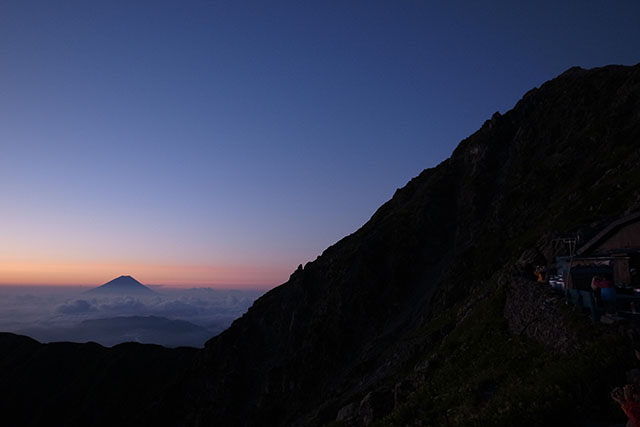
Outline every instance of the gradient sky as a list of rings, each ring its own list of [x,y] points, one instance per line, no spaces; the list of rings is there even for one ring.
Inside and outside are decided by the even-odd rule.
[[[121,274],[131,274],[144,283],[197,286],[278,285],[299,265],[315,259],[325,248],[363,225],[377,208],[412,177],[447,158],[459,141],[479,128],[496,111],[507,112],[525,92],[577,64],[586,68],[614,63],[631,65],[640,62],[640,2],[636,0],[562,1],[382,1],[14,1],[0,0],[0,284],[101,284]]]

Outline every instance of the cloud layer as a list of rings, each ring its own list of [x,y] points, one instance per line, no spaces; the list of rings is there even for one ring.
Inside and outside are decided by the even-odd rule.
[[[107,345],[133,340],[168,345],[189,345],[202,346],[207,339],[218,334],[229,326],[233,320],[241,316],[265,290],[220,290],[207,288],[185,289],[157,288],[156,294],[147,297],[133,296],[119,296],[97,297],[77,288],[63,287],[58,288],[44,287],[21,288],[17,287],[0,287],[0,331],[24,334],[43,342],[62,340],[93,341]],[[186,321],[192,326],[189,333],[175,330],[176,323],[166,321]],[[156,319],[156,321],[140,322],[143,317]],[[122,318],[130,318],[130,327],[124,322]],[[101,323],[91,322],[99,319]],[[106,327],[112,324],[118,327]],[[97,323],[103,327],[97,328]]]

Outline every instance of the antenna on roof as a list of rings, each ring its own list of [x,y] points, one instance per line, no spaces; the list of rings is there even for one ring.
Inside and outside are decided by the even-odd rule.
[[[559,242],[564,244],[568,246],[569,251],[569,255],[572,259],[575,256],[576,252],[577,243],[580,241],[580,235],[581,234],[577,233],[572,236],[554,239],[553,238],[553,242]]]
[[[564,280],[564,284],[565,288],[568,286],[571,279],[571,270],[573,259],[576,254],[576,250],[577,244],[580,240],[580,233],[575,233],[574,235],[566,237],[561,238],[553,239],[553,242],[559,242],[568,246],[569,252],[569,258],[567,276],[566,280]]]

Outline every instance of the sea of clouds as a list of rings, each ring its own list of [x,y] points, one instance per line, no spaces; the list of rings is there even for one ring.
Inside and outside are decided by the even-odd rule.
[[[0,332],[10,332],[29,336],[41,342],[61,341],[93,341],[106,345],[113,345],[120,342],[135,341],[165,345],[187,345],[202,347],[207,339],[218,334],[228,327],[234,319],[240,317],[265,290],[226,290],[207,288],[181,289],[151,286],[155,293],[148,296],[98,296],[87,292],[90,288],[66,287],[34,287],[0,286]],[[131,318],[131,323],[123,325],[123,318]],[[92,331],[90,325],[100,324],[100,328],[94,326]],[[167,320],[177,321],[168,326]],[[141,318],[147,319],[141,327]]]

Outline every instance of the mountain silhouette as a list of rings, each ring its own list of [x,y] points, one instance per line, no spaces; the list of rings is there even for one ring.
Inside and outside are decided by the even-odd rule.
[[[131,276],[127,275],[122,275],[100,286],[90,290],[87,293],[103,295],[150,295],[155,294],[155,292],[141,283]]]
[[[185,347],[170,349],[156,345],[126,343],[107,348],[93,342],[83,344],[66,342],[43,344],[27,337],[8,333],[0,333],[0,393],[0,403],[2,426],[43,426],[47,425],[72,426],[141,426],[148,425],[146,420],[153,415],[153,409],[157,402],[167,391],[167,386],[186,373],[197,354],[197,349]],[[155,425],[166,425],[160,422]]]
[[[632,67],[610,66],[588,70],[575,67],[525,94],[511,111],[495,114],[476,132],[461,142],[448,160],[419,174],[376,211],[364,226],[327,249],[317,259],[298,268],[285,283],[259,298],[247,312],[195,354],[147,346],[118,346],[106,350],[96,345],[40,344],[25,337],[0,333],[0,412],[15,425],[58,425],[293,426],[522,425],[607,425],[621,423],[625,415],[610,402],[609,391],[624,380],[624,371],[638,366],[629,332],[640,328],[631,322],[611,326],[595,324],[577,308],[571,311],[549,286],[535,282],[532,265],[546,265],[563,253],[562,236],[580,234],[585,242],[622,216],[640,211],[640,64]]]
[[[612,66],[588,70],[575,67],[526,94],[510,112],[494,114],[478,131],[460,143],[449,159],[417,176],[381,207],[363,227],[324,251],[317,259],[297,269],[286,283],[260,297],[243,317],[206,344],[195,375],[182,386],[188,402],[186,416],[203,424],[273,426],[330,424],[360,426],[388,417],[381,425],[548,425],[620,415],[604,405],[622,367],[618,360],[633,360],[633,351],[615,336],[597,337],[588,319],[564,319],[563,303],[546,294],[530,302],[536,315],[518,324],[528,325],[540,318],[549,318],[547,330],[539,322],[528,328],[559,346],[540,351],[524,338],[528,331],[513,328],[505,316],[507,306],[530,286],[539,290],[529,265],[552,263],[563,247],[554,243],[561,236],[579,231],[584,238],[623,215],[640,210],[640,64],[632,67]],[[576,355],[566,359],[552,356],[557,351]],[[561,390],[549,401],[548,388]],[[529,365],[546,366],[531,373]],[[575,392],[577,383],[591,385]],[[597,359],[598,369],[590,368]]]
[[[126,342],[152,343],[168,347],[176,347],[185,346],[201,348],[213,333],[211,330],[184,320],[174,320],[158,316],[120,316],[85,320],[78,324],[60,327],[55,325],[31,327],[19,330],[19,333],[41,341],[50,342],[60,341],[79,342],[87,342],[92,341],[104,346],[112,346]]]

